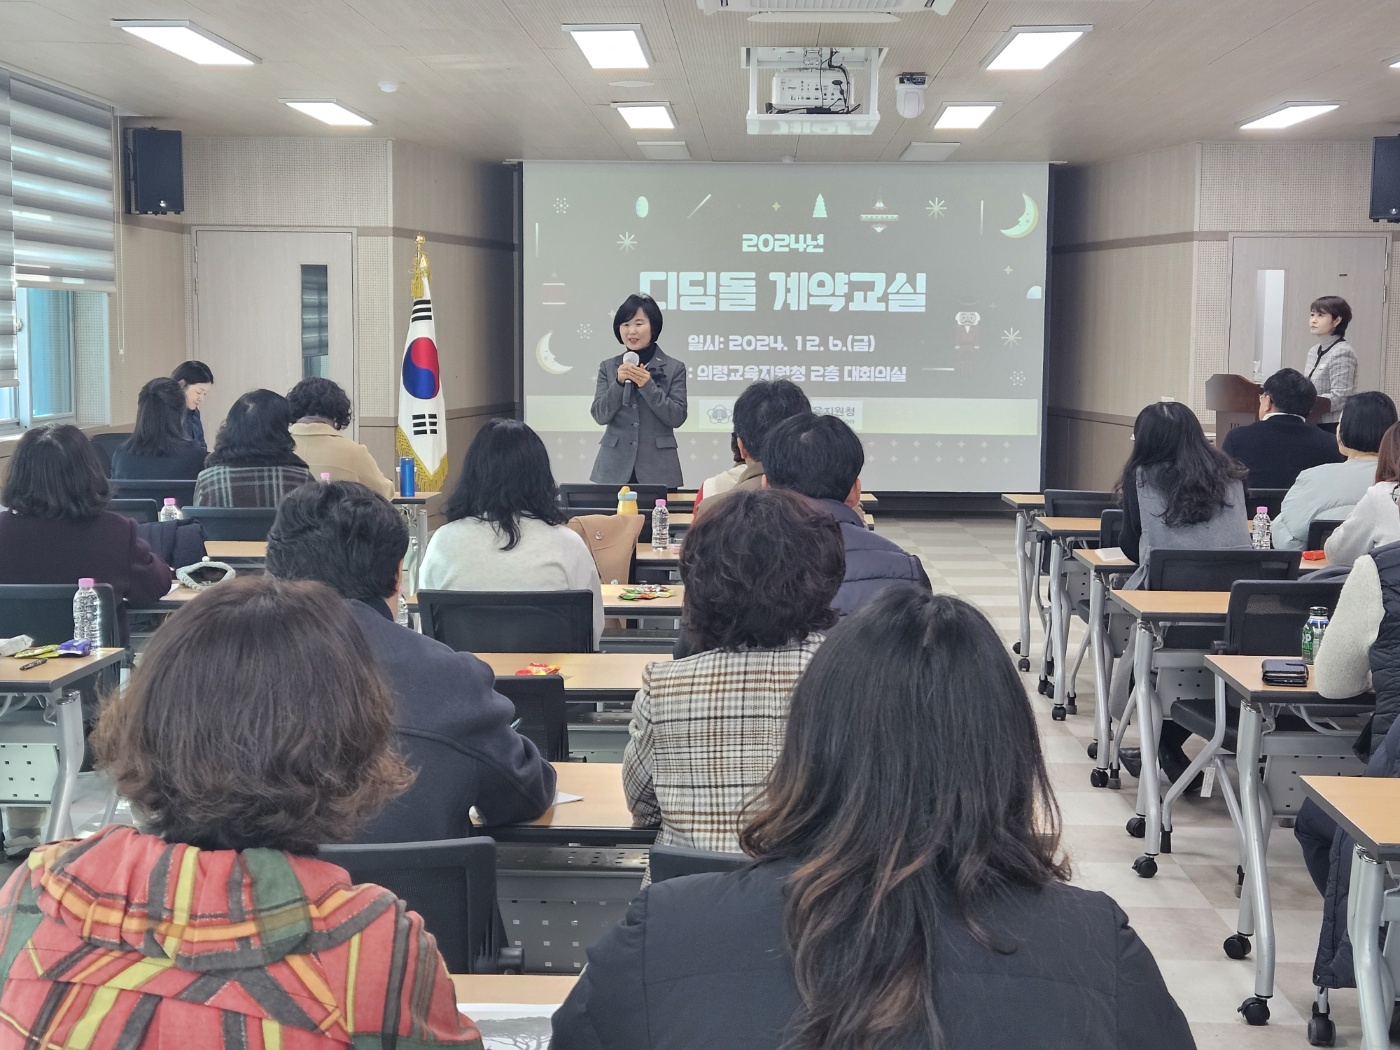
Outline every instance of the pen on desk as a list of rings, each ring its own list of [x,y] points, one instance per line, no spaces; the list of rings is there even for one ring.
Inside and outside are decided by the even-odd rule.
[[[48,662],[47,658],[39,658],[26,663],[20,666],[19,671],[25,671],[30,670],[46,664]]]

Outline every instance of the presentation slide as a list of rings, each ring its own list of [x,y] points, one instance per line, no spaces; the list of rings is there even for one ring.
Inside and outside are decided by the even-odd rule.
[[[523,388],[525,419],[546,440],[558,481],[588,481],[603,429],[589,415],[599,363],[622,352],[612,330],[613,313],[629,293],[650,293],[664,314],[660,349],[687,367],[689,416],[677,435],[685,482],[692,487],[729,466],[733,401],[754,380],[787,378],[803,387],[817,412],[838,415],[859,433],[867,451],[862,483],[868,490],[963,493],[1037,490],[1040,483],[1048,167],[1044,164],[629,164],[525,162],[523,174]]]

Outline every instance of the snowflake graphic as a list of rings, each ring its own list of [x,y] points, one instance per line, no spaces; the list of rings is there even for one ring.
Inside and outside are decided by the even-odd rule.
[[[1002,342],[1008,347],[1013,347],[1019,344],[1022,338],[1021,332],[1013,327],[1006,330],[1002,333]]]
[[[630,252],[636,248],[637,243],[635,235],[630,232],[625,232],[620,234],[617,240],[618,249]]]
[[[592,326],[586,322],[578,324],[577,333],[579,338],[583,340],[588,340],[592,337],[593,331]]]
[[[553,208],[556,214],[562,215],[567,213],[569,208],[569,201],[563,197],[556,197],[553,203]]]
[[[947,208],[946,203],[942,198],[935,197],[927,202],[926,210],[930,218],[940,219],[946,214]]]
[[[1027,378],[1025,372],[1021,371],[1016,371],[1010,374],[1010,381],[1013,386],[1018,387],[1024,386]]]

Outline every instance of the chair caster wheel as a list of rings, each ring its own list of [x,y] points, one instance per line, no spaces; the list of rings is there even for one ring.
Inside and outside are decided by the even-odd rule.
[[[1141,878],[1150,879],[1157,873],[1158,868],[1155,858],[1151,856],[1145,855],[1135,860],[1132,865],[1133,869]]]
[[[1119,776],[1110,774],[1107,785],[1110,790],[1121,790],[1121,780]]]
[[[1248,936],[1238,933],[1227,937],[1223,944],[1224,953],[1231,959],[1240,960],[1247,958],[1252,950],[1252,945]]]
[[[1021,644],[1018,640],[1018,642],[1013,643],[1012,649],[1013,653],[1020,655],[1021,651]]]
[[[1047,660],[1047,672],[1050,676],[1054,674],[1055,666],[1055,659],[1052,657]]]
[[[1096,760],[1098,756],[1098,741],[1096,740],[1090,743],[1087,748],[1087,755],[1092,760]]]
[[[1126,831],[1131,837],[1138,838],[1145,838],[1146,823],[1144,816],[1135,816],[1126,823]]]
[[[1041,677],[1038,682],[1037,689],[1039,694],[1046,695],[1048,688],[1051,688],[1051,684],[1046,677]]]
[[[1031,664],[1029,659],[1025,657],[1021,657],[1017,662],[1018,670],[1023,673],[1029,672],[1031,668]]]
[[[1164,829],[1161,834],[1160,853],[1171,854],[1171,838],[1172,832],[1168,829]]]
[[[1099,788],[1105,788],[1108,783],[1108,777],[1107,770],[1099,768],[1094,768],[1090,774],[1090,783],[1092,787]]]
[[[1256,996],[1252,996],[1243,1001],[1238,1010],[1244,1017],[1247,1023],[1252,1026],[1261,1026],[1267,1024],[1270,1016],[1267,999]]]
[[[1076,694],[1071,693],[1066,696],[1066,709],[1069,714],[1077,714],[1077,698]]]
[[[1333,1047],[1335,1040],[1335,1026],[1328,1015],[1320,1012],[1314,1003],[1311,1016],[1307,1028],[1307,1035],[1309,1043],[1314,1046]]]
[[[1047,698],[1054,699],[1055,693],[1055,687],[1053,681],[1049,681],[1046,685],[1046,689],[1044,690],[1044,694]]]
[[[1062,722],[1066,720],[1067,715],[1066,706],[1057,704],[1052,709],[1052,720],[1058,721]]]

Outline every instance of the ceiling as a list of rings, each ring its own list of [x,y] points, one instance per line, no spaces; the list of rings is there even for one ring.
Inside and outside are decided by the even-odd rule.
[[[696,161],[880,161],[897,159],[910,141],[958,140],[952,160],[1101,160],[1197,140],[1352,140],[1400,132],[1400,73],[1385,64],[1400,54],[1400,0],[957,0],[950,14],[915,13],[886,24],[783,24],[750,22],[742,13],[703,14],[694,0],[638,0],[610,3],[550,0],[0,0],[0,64],[106,100],[124,113],[199,135],[330,135],[404,139],[486,160],[514,158],[642,160],[638,140],[684,139]],[[747,72],[740,67],[740,49],[750,45],[887,46],[877,130],[865,137],[754,137],[746,134]],[[113,18],[187,18],[262,58],[251,68],[200,68],[110,27]],[[1094,30],[1043,72],[986,72],[981,65],[1012,25],[1093,24]],[[560,24],[641,23],[654,58],[654,68],[641,71],[592,71]],[[333,97],[377,120],[373,129],[332,131],[278,104],[278,97]],[[1340,110],[1286,131],[1242,133],[1237,125],[1286,101],[1344,101]],[[680,125],[675,132],[630,132],[609,105],[615,101],[669,100]],[[944,101],[996,101],[1004,104],[977,132],[934,132],[930,126]],[[894,112],[893,75],[905,70],[930,74],[927,107],[920,118],[902,120]],[[609,86],[622,78],[653,81],[647,89]],[[393,95],[379,91],[385,80],[401,84]]]

